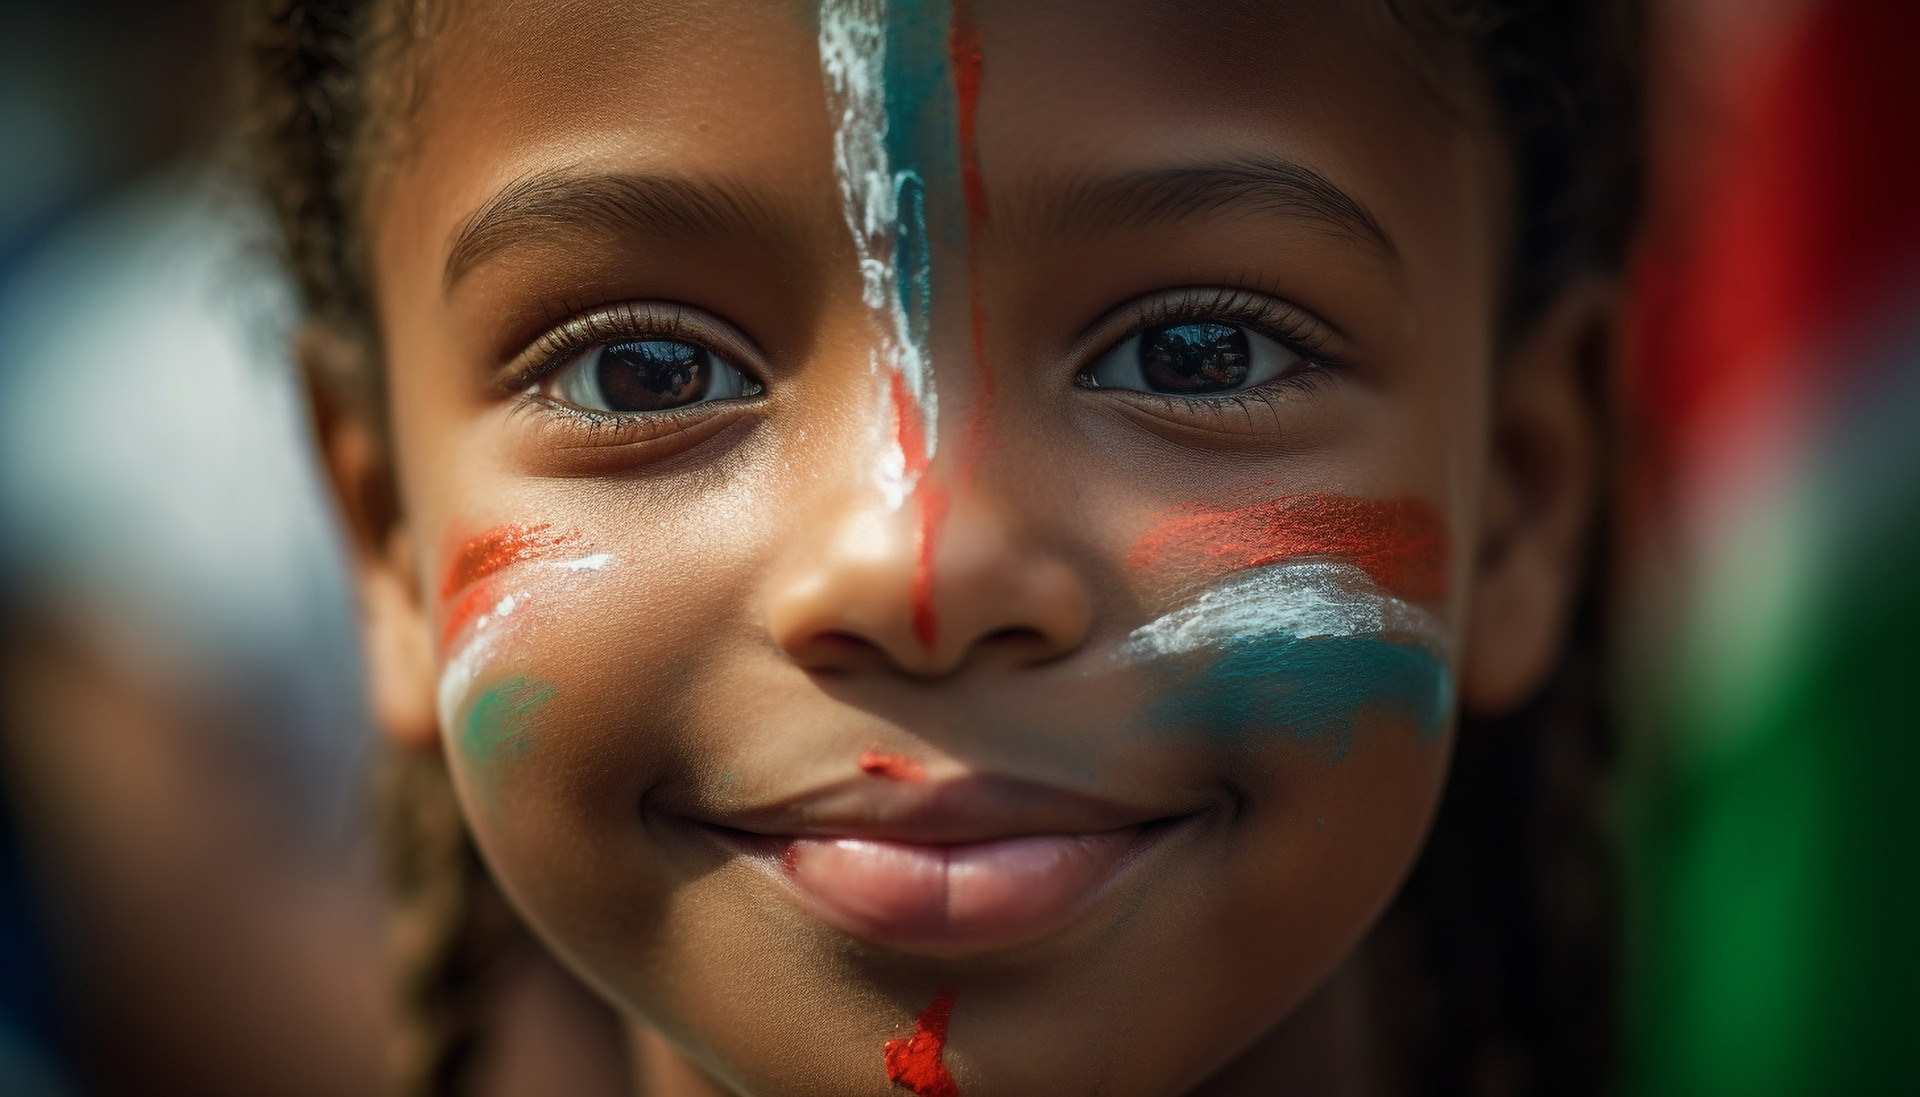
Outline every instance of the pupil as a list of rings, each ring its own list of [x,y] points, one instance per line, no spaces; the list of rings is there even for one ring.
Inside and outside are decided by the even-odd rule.
[[[646,340],[610,344],[600,354],[595,376],[609,409],[618,412],[666,410],[691,404],[706,394],[712,371],[708,353],[700,347],[673,340]]]
[[[1239,326],[1213,323],[1186,323],[1150,328],[1140,336],[1141,365],[1146,382],[1153,391],[1186,394],[1220,392],[1235,389],[1245,380],[1251,367],[1248,335]]]

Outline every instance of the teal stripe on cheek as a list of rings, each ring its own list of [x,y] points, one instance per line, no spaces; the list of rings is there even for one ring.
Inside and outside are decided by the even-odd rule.
[[[1225,644],[1199,674],[1162,699],[1151,711],[1157,724],[1168,731],[1198,733],[1218,742],[1253,747],[1265,736],[1284,735],[1299,741],[1329,744],[1336,760],[1348,753],[1361,717],[1374,714],[1410,723],[1425,742],[1437,737],[1453,707],[1452,675],[1444,661],[1424,649],[1367,636],[1303,639],[1286,635],[1248,637]]]
[[[483,692],[472,704],[462,725],[458,739],[462,751],[485,771],[501,763],[523,757],[527,751],[531,725],[541,709],[557,695],[557,686],[527,677],[514,677],[502,681]]]

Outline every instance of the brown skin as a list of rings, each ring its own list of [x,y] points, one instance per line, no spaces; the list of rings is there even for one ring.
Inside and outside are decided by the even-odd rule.
[[[1412,63],[1403,30],[1339,4],[978,3],[986,76],[979,134],[991,215],[980,280],[994,387],[983,448],[946,444],[932,474],[954,500],[937,548],[938,643],[922,649],[909,627],[914,509],[890,510],[875,486],[880,395],[866,352],[874,336],[839,207],[810,5],[582,3],[464,5],[417,58],[425,91],[365,198],[390,406],[390,444],[350,409],[321,409],[330,463],[358,535],[376,702],[389,733],[417,749],[442,749],[434,711],[436,592],[450,542],[501,522],[553,522],[617,563],[547,598],[487,675],[531,674],[557,687],[523,755],[504,763],[445,742],[476,839],[509,897],[559,956],[638,1022],[651,1093],[891,1093],[879,1053],[945,985],[959,992],[947,1060],[966,1094],[1129,1094],[1240,1093],[1350,1083],[1357,1039],[1306,1041],[1280,1022],[1349,956],[1414,859],[1442,787],[1450,745],[1374,720],[1342,760],[1278,739],[1247,755],[1140,731],[1141,697],[1099,669],[1126,632],[1192,594],[1194,577],[1127,566],[1129,546],[1167,508],[1196,501],[1234,505],[1299,491],[1430,501],[1447,519],[1455,548],[1444,618],[1456,629],[1462,702],[1490,714],[1525,700],[1556,661],[1594,496],[1594,423],[1579,371],[1608,315],[1603,293],[1573,290],[1508,344],[1496,324],[1513,203],[1505,153],[1470,75],[1448,61]],[[719,852],[683,819],[772,802],[853,774],[856,757],[872,747],[912,755],[936,781],[976,773],[1018,778],[1196,822],[1065,931],[1010,951],[942,959],[873,947],[815,922],[759,867]],[[1073,383],[1095,354],[1125,335],[1128,304],[1183,286],[1243,287],[1305,308],[1339,331],[1327,349],[1345,363],[1324,383],[1220,416]],[[669,302],[717,319],[704,338],[766,385],[764,396],[591,429],[507,381],[542,332],[603,302]],[[1293,211],[1238,208],[1126,228],[1065,228],[1048,219],[1073,186],[1133,169],[1251,157],[1288,159],[1317,171],[1373,212],[1393,253]],[[523,231],[449,283],[448,251],[471,216],[518,179],[656,173],[752,193],[765,223],[752,233],[609,227]],[[961,439],[981,402],[961,294],[936,298],[933,341],[945,438]],[[963,254],[936,250],[936,285],[965,285]]]

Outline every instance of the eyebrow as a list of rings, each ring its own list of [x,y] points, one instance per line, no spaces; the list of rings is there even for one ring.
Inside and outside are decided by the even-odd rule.
[[[606,173],[584,174],[562,171],[528,176],[509,185],[468,218],[456,233],[445,264],[442,290],[448,291],[472,269],[519,244],[550,239],[556,235],[630,235],[641,233],[665,237],[719,236],[751,239],[790,235],[790,229],[771,213],[771,205],[754,192],[720,181],[696,181],[669,175]]]
[[[1051,231],[1090,235],[1130,229],[1139,230],[1226,213],[1270,214],[1312,221],[1396,262],[1398,247],[1367,206],[1312,169],[1298,163],[1276,159],[1246,159],[1219,163],[1149,169],[1072,184],[1029,213],[1031,226],[1047,226]]]

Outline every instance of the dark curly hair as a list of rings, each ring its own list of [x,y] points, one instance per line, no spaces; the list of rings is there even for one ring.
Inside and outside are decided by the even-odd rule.
[[[1598,578],[1586,590],[1571,649],[1542,698],[1514,717],[1462,726],[1446,799],[1422,859],[1372,940],[1377,997],[1395,1056],[1386,1072],[1404,1093],[1597,1095],[1609,1089],[1613,1044],[1614,867],[1604,827],[1610,747],[1600,688]],[[1377,0],[1413,33],[1468,52],[1482,73],[1515,157],[1520,200],[1505,300],[1505,327],[1517,332],[1573,278],[1619,271],[1638,209],[1641,172],[1642,15],[1635,0]],[[433,16],[434,0],[260,0],[248,41],[256,178],[283,228],[286,257],[311,321],[360,351],[345,358],[307,355],[317,385],[378,407],[377,348],[357,207],[367,165],[414,98],[407,53]],[[392,885],[400,913],[402,1024],[394,1058],[397,1090],[408,1095],[461,1094],[479,1041],[488,970],[516,933],[467,838],[438,757],[396,753],[383,791]],[[1595,378],[1594,402],[1605,407],[1605,378]]]

